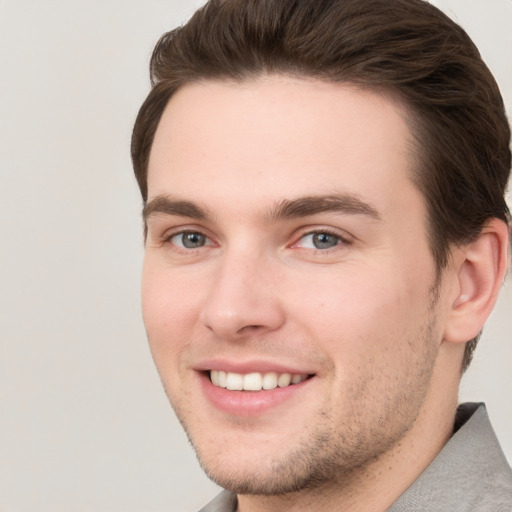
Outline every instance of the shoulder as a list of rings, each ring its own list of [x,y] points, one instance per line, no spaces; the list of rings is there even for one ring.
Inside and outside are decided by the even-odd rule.
[[[417,512],[426,512],[436,510],[450,510],[460,512],[512,512],[512,471],[505,457],[490,423],[484,404],[462,404],[459,408],[453,436],[430,465],[418,479],[395,503],[388,512],[403,512],[413,510]]]
[[[236,495],[227,491],[223,491],[218,495],[204,507],[198,512],[236,512],[237,504],[237,499]]]

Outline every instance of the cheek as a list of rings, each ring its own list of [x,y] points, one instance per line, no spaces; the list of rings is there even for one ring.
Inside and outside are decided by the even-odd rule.
[[[331,363],[332,379],[331,401],[345,401],[342,409],[359,418],[372,411],[379,417],[388,417],[388,411],[396,410],[396,404],[410,400],[416,403],[421,397],[408,387],[424,368],[427,360],[432,360],[429,325],[431,314],[429,310],[429,295],[425,280],[421,283],[395,278],[393,271],[386,275],[382,272],[357,275],[353,272],[341,279],[333,279],[327,290],[320,285],[314,298],[309,294],[306,304],[302,302],[300,320],[302,329],[308,331],[308,336]]]
[[[143,271],[141,291],[142,297],[142,313],[150,348],[156,363],[165,358],[166,362],[174,360],[189,340],[194,318],[196,317],[197,306],[197,295],[191,285],[173,277],[170,272],[157,271],[145,264]]]
[[[319,275],[302,283],[311,292],[296,294],[294,308],[301,325],[325,350],[342,358],[364,360],[377,350],[388,351],[397,349],[400,341],[408,339],[417,324],[425,322],[428,292],[420,283],[409,283],[400,273],[377,271],[352,268],[342,272],[328,276],[324,279]]]

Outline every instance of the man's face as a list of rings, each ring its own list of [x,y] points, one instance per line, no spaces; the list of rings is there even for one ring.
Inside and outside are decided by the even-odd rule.
[[[426,237],[426,213],[423,198],[410,179],[411,159],[410,134],[397,106],[381,96],[349,86],[273,76],[237,84],[210,82],[185,86],[174,95],[165,111],[154,140],[148,172],[147,242],[143,276],[143,314],[152,353],[167,393],[208,474],[220,484],[237,492],[275,494],[347,475],[397,446],[412,428],[429,401],[429,385],[442,335],[442,316],[434,298],[435,269]]]

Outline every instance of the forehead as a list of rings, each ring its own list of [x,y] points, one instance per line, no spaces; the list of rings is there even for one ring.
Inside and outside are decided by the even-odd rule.
[[[298,196],[339,192],[372,197],[385,210],[401,188],[414,189],[410,178],[411,156],[411,136],[399,105],[382,95],[347,84],[334,84],[316,80],[281,76],[268,76],[239,83],[219,82],[204,82],[186,85],[172,97],[164,112],[153,142],[148,171],[149,199],[164,194],[192,195],[199,201],[220,197],[227,199],[246,197],[246,206],[253,201],[276,200]]]

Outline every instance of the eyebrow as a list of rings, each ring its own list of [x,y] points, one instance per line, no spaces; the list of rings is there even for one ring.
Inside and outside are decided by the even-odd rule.
[[[273,223],[282,219],[300,218],[328,212],[339,213],[349,215],[364,215],[376,220],[381,220],[378,210],[370,204],[364,201],[354,194],[345,193],[343,194],[338,194],[314,196],[307,196],[289,200],[283,200],[277,203],[277,204],[266,217]]]
[[[279,201],[272,209],[263,216],[267,222],[275,222],[285,219],[301,218],[329,212],[351,215],[363,215],[376,220],[382,220],[376,208],[353,194],[345,193],[341,194],[310,196],[301,197],[294,199],[287,199]],[[207,209],[191,201],[175,199],[171,196],[161,195],[154,198],[144,206],[142,214],[145,225],[152,215],[160,214],[192,218],[198,220],[209,220],[213,217]]]
[[[171,196],[161,195],[156,197],[143,206],[142,215],[144,223],[147,223],[148,218],[154,215],[159,214],[187,217],[198,220],[205,220],[210,218],[211,216],[206,209],[190,201],[173,199]]]

